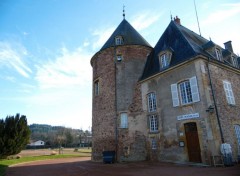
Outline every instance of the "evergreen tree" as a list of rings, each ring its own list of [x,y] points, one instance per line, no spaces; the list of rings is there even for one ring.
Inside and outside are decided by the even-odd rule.
[[[18,153],[28,144],[30,136],[30,132],[29,128],[27,124],[27,119],[25,115],[20,116],[20,114],[16,114],[16,116],[7,116],[5,120],[0,120],[0,136],[1,134],[0,141],[0,158],[5,158],[10,155],[13,155]]]

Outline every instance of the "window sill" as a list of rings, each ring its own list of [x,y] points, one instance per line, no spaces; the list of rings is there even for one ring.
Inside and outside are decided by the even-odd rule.
[[[128,129],[128,127],[119,127],[119,129]]]
[[[149,131],[149,134],[157,134],[161,132],[158,131]]]

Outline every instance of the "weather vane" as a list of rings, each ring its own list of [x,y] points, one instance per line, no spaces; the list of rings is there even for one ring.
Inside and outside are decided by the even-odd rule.
[[[123,5],[123,19],[125,19],[125,5]]]

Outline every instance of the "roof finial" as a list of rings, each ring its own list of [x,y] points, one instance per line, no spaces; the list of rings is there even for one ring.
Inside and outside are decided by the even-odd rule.
[[[173,20],[171,11],[170,10],[170,14],[171,22]]]
[[[125,19],[125,5],[123,5],[123,19]]]

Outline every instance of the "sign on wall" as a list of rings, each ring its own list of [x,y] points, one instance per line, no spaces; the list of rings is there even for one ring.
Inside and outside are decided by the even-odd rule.
[[[177,116],[177,120],[183,120],[195,118],[199,118],[199,113],[196,113],[192,114],[188,114]]]

